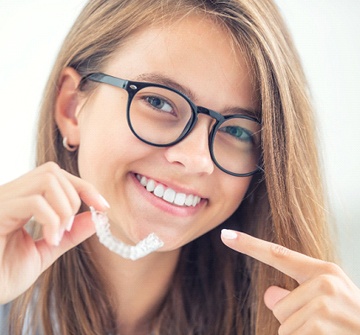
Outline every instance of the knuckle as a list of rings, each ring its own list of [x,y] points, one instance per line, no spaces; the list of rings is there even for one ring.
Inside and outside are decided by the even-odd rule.
[[[308,319],[305,325],[306,327],[307,328],[303,330],[307,333],[305,334],[310,334],[325,335],[324,330],[324,324],[323,319],[319,318],[313,318],[315,317]]]
[[[79,209],[81,205],[82,201],[81,203],[80,197],[75,197],[75,198],[71,200],[71,205],[72,211],[71,215],[75,214]]]
[[[36,195],[32,195],[29,200],[31,208],[40,208],[44,206],[45,202],[45,200],[41,195],[35,194]]]
[[[54,209],[62,222],[64,222],[68,220],[71,216],[75,214],[75,213],[71,205],[67,199],[62,199],[62,201],[58,203],[58,206]]]
[[[60,167],[54,162],[50,161],[48,162],[47,162],[43,164],[43,169],[44,167],[45,171],[56,174],[57,173],[60,171]]]
[[[278,335],[288,335],[289,333],[287,329],[286,324],[282,324],[278,329]]]
[[[276,244],[271,244],[270,249],[272,255],[278,258],[288,257],[291,253],[291,250],[283,246]]]
[[[318,275],[317,282],[319,292],[322,292],[323,294],[332,296],[337,295],[338,291],[338,284],[335,276],[327,274]]]
[[[35,214],[35,220],[39,223],[45,224],[45,223],[49,224],[56,225],[56,226],[60,224],[60,218],[54,213],[50,210],[49,209],[48,204],[45,199],[45,198],[40,195],[36,194],[29,197],[28,205],[32,208],[32,210]],[[43,215],[36,215],[36,213],[39,214],[39,213],[43,213]]]
[[[327,319],[332,317],[334,313],[333,314],[333,310],[332,305],[333,305],[329,299],[324,296],[318,297],[320,298],[315,299],[311,302],[312,306],[309,308],[312,310],[313,314],[317,316],[317,320],[320,317]]]
[[[336,276],[341,274],[342,272],[341,268],[336,264],[331,262],[323,262],[322,267],[324,272],[331,275],[336,275]]]
[[[58,186],[58,183],[57,178],[55,174],[49,171],[48,171],[43,174],[43,186],[44,188],[53,189]]]
[[[275,316],[277,320],[281,323],[284,321],[283,312],[281,307],[278,302],[278,304],[275,305],[272,311],[274,316]]]
[[[62,207],[58,214],[62,221],[65,221],[74,214],[72,210],[69,206],[62,206]]]

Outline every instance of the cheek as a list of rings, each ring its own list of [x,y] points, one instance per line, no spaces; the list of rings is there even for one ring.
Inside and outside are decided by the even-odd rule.
[[[87,104],[79,116],[80,140],[78,163],[81,176],[85,179],[93,180],[96,175],[101,175],[103,171],[108,171],[111,167],[119,164],[119,161],[129,156],[136,146],[137,139],[132,134],[127,124],[125,107],[118,103],[109,103],[110,99],[102,98],[101,101],[106,103],[99,104],[96,98]]]
[[[227,210],[224,211],[227,217],[231,216],[239,206],[244,198],[249,187],[251,181],[251,177],[231,177],[235,178],[228,182],[224,182],[223,208]]]
[[[93,93],[84,105],[84,106],[79,115],[79,124],[82,140],[89,141],[89,137],[93,137],[97,141],[101,141],[109,143],[110,140],[115,139],[117,134],[121,134],[128,129],[126,116],[127,94],[120,89],[115,87],[104,85],[100,85]]]

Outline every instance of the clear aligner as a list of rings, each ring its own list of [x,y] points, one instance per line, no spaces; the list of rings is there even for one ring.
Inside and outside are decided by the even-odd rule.
[[[110,250],[115,253],[126,259],[136,260],[145,256],[155,251],[164,245],[163,241],[154,233],[149,234],[147,237],[139,242],[134,246],[128,245],[119,240],[113,236],[110,230],[110,226],[108,218],[106,213],[101,212],[97,211],[92,207],[90,207],[93,222],[95,223],[96,233],[101,243]]]

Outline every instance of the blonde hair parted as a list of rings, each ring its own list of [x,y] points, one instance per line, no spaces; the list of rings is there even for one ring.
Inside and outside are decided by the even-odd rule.
[[[251,192],[231,218],[212,231],[183,247],[172,287],[153,321],[154,334],[268,335],[277,334],[278,322],[264,305],[262,296],[269,286],[276,285],[291,289],[297,286],[295,282],[272,268],[233,252],[222,245],[219,239],[219,228],[233,227],[317,258],[332,260],[330,243],[325,214],[323,197],[314,132],[314,121],[305,78],[296,52],[275,4],[270,0],[91,0],[85,7],[65,40],[49,79],[42,104],[39,127],[37,165],[52,160],[71,173],[78,175],[76,154],[70,153],[63,148],[61,135],[54,119],[54,111],[61,71],[69,65],[83,75],[99,71],[118,49],[127,43],[136,32],[152,25],[165,24],[192,14],[205,16],[223,28],[246,57],[254,78],[259,100],[262,126],[263,172],[254,178]],[[91,259],[85,243],[63,255],[40,277],[38,283],[13,304],[11,334],[20,335],[23,328],[26,312],[32,304],[30,318],[46,335],[94,334],[118,334],[116,319],[116,306],[102,284],[102,279]]]

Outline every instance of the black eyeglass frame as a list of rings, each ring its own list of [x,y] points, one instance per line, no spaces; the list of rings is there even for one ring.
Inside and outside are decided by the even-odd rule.
[[[185,94],[173,88],[163,85],[155,83],[130,81],[99,72],[97,73],[91,73],[83,77],[80,82],[79,87],[82,87],[87,80],[90,80],[94,82],[103,83],[126,90],[128,94],[127,111],[127,120],[129,128],[136,137],[143,142],[149,145],[157,147],[168,147],[176,144],[183,140],[192,130],[196,124],[198,119],[198,114],[203,114],[215,119],[215,123],[212,128],[209,134],[208,141],[210,156],[217,167],[222,171],[233,176],[240,177],[249,177],[262,170],[259,161],[257,167],[253,172],[241,174],[230,171],[221,166],[216,159],[213,150],[213,145],[216,132],[226,120],[236,118],[246,119],[261,124],[259,120],[250,116],[242,114],[224,115],[204,107],[195,105]],[[171,91],[179,95],[187,101],[191,108],[192,113],[192,117],[187,123],[183,131],[176,140],[166,144],[157,144],[144,139],[138,135],[132,125],[130,117],[130,107],[133,99],[137,92],[149,86],[161,88]]]

